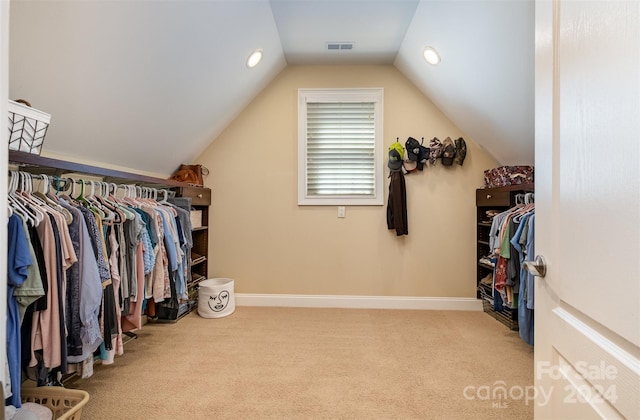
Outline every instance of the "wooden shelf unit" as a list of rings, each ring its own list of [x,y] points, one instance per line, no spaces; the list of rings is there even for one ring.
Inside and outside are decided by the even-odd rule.
[[[182,312],[182,317],[197,308],[198,296],[198,284],[203,280],[208,279],[208,267],[209,207],[211,203],[211,191],[209,188],[195,187],[190,186],[186,187],[182,186],[173,189],[176,193],[176,197],[182,197],[191,199],[191,209],[201,216],[200,226],[196,227],[192,229],[193,246],[191,253],[191,279],[187,282],[188,305],[187,313]]]

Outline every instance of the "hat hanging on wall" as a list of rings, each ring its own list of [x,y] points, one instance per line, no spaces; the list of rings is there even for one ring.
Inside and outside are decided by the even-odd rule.
[[[449,136],[442,143],[442,152],[441,161],[444,166],[452,166],[453,162],[456,155],[456,151],[454,143]]]
[[[390,145],[388,154],[389,154],[388,166],[391,171],[401,171],[402,169],[404,157],[404,149],[401,143],[397,141]]]
[[[420,151],[418,157],[418,162],[417,169],[421,171],[423,170],[424,164],[429,158],[430,154],[430,148],[426,147],[421,143],[420,146]],[[422,138],[422,142],[424,142],[424,138]]]
[[[461,137],[455,140],[455,145],[456,155],[454,161],[458,165],[462,166],[467,154],[467,148],[465,140]]]
[[[440,158],[440,157],[442,153],[442,142],[436,137],[434,137],[434,138],[430,140],[429,147],[430,151],[429,156],[429,162],[431,165],[435,165],[436,161],[436,159]]]
[[[389,161],[388,166],[393,171],[399,171],[403,169],[407,172],[412,172],[416,170],[422,171],[425,163],[428,161],[431,165],[435,165],[437,159],[441,159],[443,166],[451,166],[455,163],[462,166],[467,154],[467,146],[465,141],[461,136],[454,141],[449,137],[442,141],[435,137],[429,141],[429,147],[423,146],[424,136],[421,142],[412,137],[408,137],[404,146],[397,140],[389,148]],[[406,150],[406,162],[404,159],[405,148]]]
[[[429,158],[430,149],[424,146],[420,143],[413,137],[409,137],[405,143],[405,147],[407,151],[408,159],[410,161],[416,162],[415,166],[418,170],[422,171],[424,166],[424,162]],[[421,139],[424,141],[424,138]]]
[[[416,139],[412,137],[408,137],[408,138],[405,143],[405,146],[407,153],[408,160],[417,162],[419,157],[420,151],[420,144]]]

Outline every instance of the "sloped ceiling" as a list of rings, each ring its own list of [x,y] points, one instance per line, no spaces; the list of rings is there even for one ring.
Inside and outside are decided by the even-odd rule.
[[[503,164],[534,164],[534,1],[480,1],[421,1],[394,64],[460,128]],[[438,66],[426,65],[419,53],[426,44],[434,46],[443,58]]]
[[[170,175],[180,163],[190,163],[286,65],[338,63],[394,64],[461,129],[504,164],[533,163],[533,1],[474,0],[470,1],[366,0],[342,1],[323,0],[101,1],[50,1],[12,0],[10,18],[10,98],[27,98],[33,106],[53,115],[44,151],[161,174]],[[443,57],[439,66],[428,65],[421,56],[425,45],[434,45]],[[258,47],[264,51],[264,60],[252,70],[245,65],[249,53]],[[353,43],[352,50],[328,51],[326,43]]]

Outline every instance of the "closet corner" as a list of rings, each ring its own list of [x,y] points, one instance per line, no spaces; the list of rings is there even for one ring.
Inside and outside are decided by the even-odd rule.
[[[518,320],[520,285],[519,279],[512,276],[520,276],[519,261],[519,255],[513,255],[507,270],[507,259],[500,257],[501,247],[510,247],[510,238],[505,239],[504,235],[509,229],[497,223],[498,216],[504,214],[519,205],[519,200],[534,191],[534,184],[524,184],[489,188],[481,188],[476,190],[476,247],[477,251],[476,260],[476,278],[477,298],[482,300],[484,312],[491,316],[515,332],[519,330]],[[496,285],[496,278],[510,276],[505,284],[500,281]],[[502,254],[509,255],[508,251]]]

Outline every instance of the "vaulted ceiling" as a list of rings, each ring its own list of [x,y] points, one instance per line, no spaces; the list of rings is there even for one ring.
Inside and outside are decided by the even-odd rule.
[[[371,64],[394,65],[449,117],[454,123],[503,164],[533,163],[534,0],[344,0],[309,0],[61,1],[12,0],[10,6],[10,98],[27,98],[33,106],[53,115],[45,146],[45,151],[168,175],[181,163],[191,162],[284,67],[302,64]],[[427,64],[421,55],[425,46],[435,46],[443,60],[437,67]],[[261,64],[251,69],[245,65],[249,53],[258,48],[265,54]],[[328,43],[351,44],[352,49],[328,49]]]

